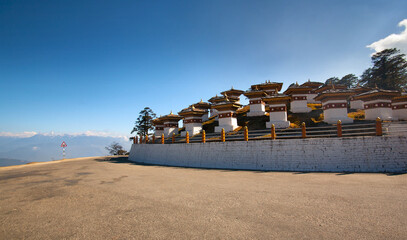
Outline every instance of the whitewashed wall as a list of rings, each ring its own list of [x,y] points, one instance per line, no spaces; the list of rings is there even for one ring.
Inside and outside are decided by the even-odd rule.
[[[316,171],[339,172],[407,172],[407,136],[384,136],[382,137],[325,138],[294,139],[286,140],[273,140],[225,142],[178,144],[133,144],[128,160],[141,163],[176,166],[235,169],[263,170],[286,171]]]

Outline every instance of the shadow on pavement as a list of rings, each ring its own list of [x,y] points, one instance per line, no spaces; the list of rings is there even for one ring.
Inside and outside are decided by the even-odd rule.
[[[134,165],[147,166],[167,167],[184,169],[201,170],[216,170],[224,172],[248,171],[250,172],[257,173],[280,172],[290,172],[292,171],[282,171],[262,170],[240,169],[233,169],[211,168],[190,167],[178,166],[174,166],[155,164],[150,164],[137,162],[133,162],[128,160],[128,157],[107,157],[103,159],[95,159],[95,161],[104,162],[109,161],[107,162],[116,163],[121,163]],[[320,172],[300,171],[296,171],[291,173],[297,175],[301,174],[320,173],[330,173],[335,174],[338,176],[348,175],[357,173],[362,174],[364,173],[360,172]],[[399,172],[397,173],[375,173],[378,174],[385,174],[388,176],[395,176],[400,175],[407,174],[407,172]]]

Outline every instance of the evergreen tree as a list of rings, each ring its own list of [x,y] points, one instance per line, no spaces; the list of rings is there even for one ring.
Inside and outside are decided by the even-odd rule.
[[[337,77],[332,77],[330,78],[325,81],[325,85],[328,85],[337,84],[337,83],[340,79]]]
[[[361,83],[369,87],[376,87],[384,89],[393,90],[399,90],[407,85],[407,62],[405,58],[405,54],[401,54],[399,50],[395,48],[390,49],[386,49],[380,52],[376,53],[371,57],[373,66],[365,70],[361,77]]]
[[[346,85],[348,88],[356,86],[356,84],[357,84],[359,80],[357,76],[353,74],[348,74],[344,76],[341,79],[335,83],[338,84]]]
[[[142,135],[143,136],[148,135],[149,130],[152,130],[153,128],[152,121],[156,116],[156,115],[149,107],[145,107],[139,114],[139,116],[136,121],[133,130],[131,131],[131,135],[133,132],[137,132],[138,135]]]

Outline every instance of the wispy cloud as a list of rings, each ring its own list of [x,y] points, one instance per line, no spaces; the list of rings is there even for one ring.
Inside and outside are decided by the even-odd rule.
[[[32,150],[35,151],[39,149],[37,146],[32,147]]]
[[[5,137],[11,137],[24,138],[31,137],[39,133],[35,132],[22,132],[18,133],[6,132],[0,132],[0,136]]]
[[[398,34],[392,34],[369,45],[367,47],[379,52],[385,49],[390,48],[399,48],[402,53],[407,54],[407,19],[405,19],[400,22],[399,22],[398,26],[406,28],[400,33]]]
[[[128,139],[129,136],[128,136],[118,133],[106,131],[99,131],[89,130],[84,132],[68,133],[60,133],[52,131],[50,132],[45,133],[33,132],[35,131],[29,132],[21,132],[17,133],[7,132],[0,132],[0,137],[7,137],[26,138],[31,137],[37,135],[37,134],[47,136],[63,136],[67,135],[74,136],[89,136],[108,137],[112,137],[119,138]]]

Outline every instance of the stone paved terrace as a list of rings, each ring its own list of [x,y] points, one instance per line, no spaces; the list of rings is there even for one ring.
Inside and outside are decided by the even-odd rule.
[[[407,235],[407,175],[323,173],[240,171],[184,168],[140,165],[127,162],[125,158],[85,158],[22,166],[0,168],[0,239],[404,239]]]

